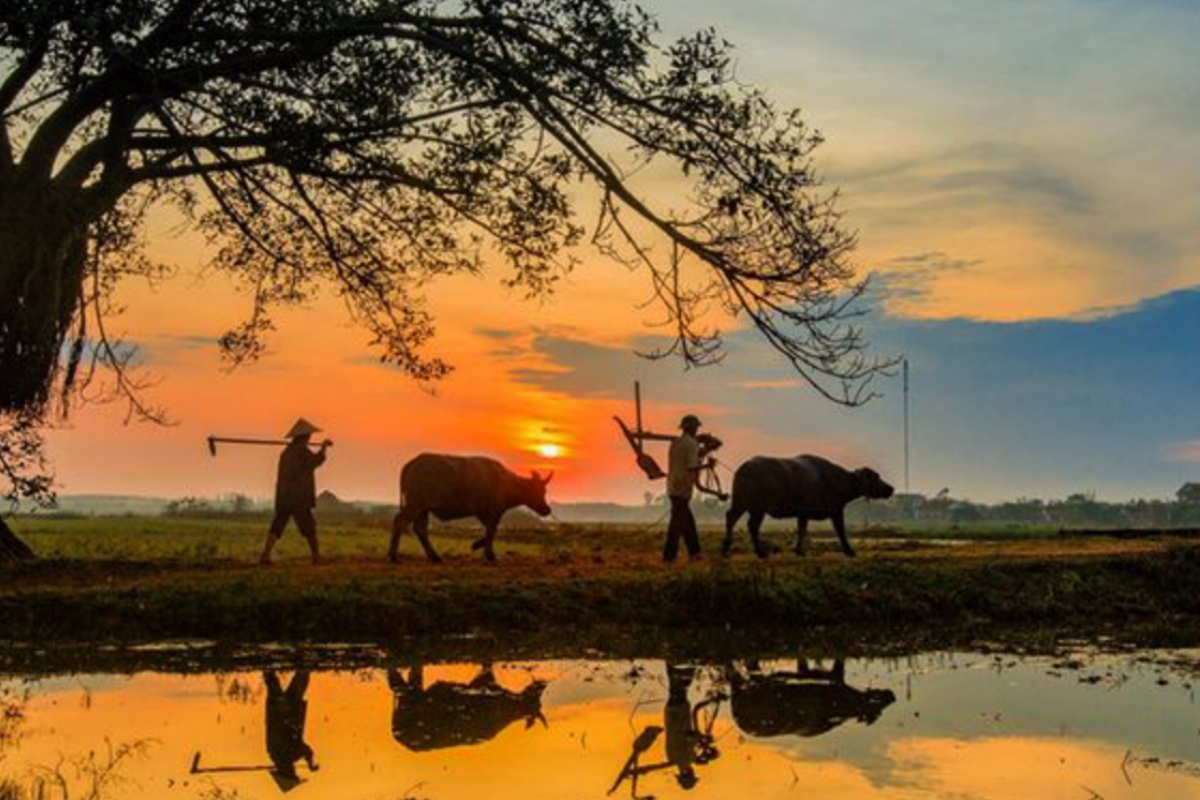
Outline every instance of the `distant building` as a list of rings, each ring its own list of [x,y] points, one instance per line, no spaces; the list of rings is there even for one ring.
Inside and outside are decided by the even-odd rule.
[[[1179,503],[1186,504],[1200,504],[1200,483],[1192,482],[1187,482],[1176,493],[1176,497]]]
[[[316,500],[317,508],[321,510],[344,510],[348,505],[339,498],[332,492],[328,490],[324,490],[317,496]]]

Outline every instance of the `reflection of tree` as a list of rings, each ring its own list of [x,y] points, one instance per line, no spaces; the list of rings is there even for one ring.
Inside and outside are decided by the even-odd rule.
[[[0,692],[0,762],[4,758],[5,750],[14,745],[20,738],[26,717],[26,708],[29,696],[27,691],[19,694],[15,693],[8,687],[4,687]]]
[[[28,693],[15,694],[9,687],[3,687],[0,691],[0,767],[5,759],[5,751],[14,745],[21,737],[26,717],[25,710],[28,700]],[[0,777],[0,800],[21,800],[20,787],[8,778]]]
[[[118,745],[106,738],[103,751],[90,750],[85,757],[61,758],[54,766],[42,766],[34,769],[34,784],[32,797],[60,800],[103,800],[109,792],[131,782],[123,772],[134,759],[146,757],[154,740],[145,739]]]
[[[263,687],[254,685],[249,681],[238,675],[217,674],[215,677],[218,700],[221,704],[230,703],[249,706],[256,703],[263,693]]]

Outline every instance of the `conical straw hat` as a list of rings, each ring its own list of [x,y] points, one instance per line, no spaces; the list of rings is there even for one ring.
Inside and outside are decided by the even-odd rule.
[[[303,418],[299,418],[286,435],[285,438],[289,439],[308,434],[318,433],[321,429],[310,422]]]
[[[277,769],[271,771],[270,774],[281,791],[281,792],[286,793],[299,786],[304,782],[294,771],[286,772]]]

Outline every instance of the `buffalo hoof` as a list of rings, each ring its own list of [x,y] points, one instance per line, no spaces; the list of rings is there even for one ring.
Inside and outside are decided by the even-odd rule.
[[[761,560],[765,560],[769,557],[770,553],[769,549],[765,547],[760,547],[755,550],[756,556]]]
[[[852,549],[846,547],[843,551],[846,556],[852,558],[856,557],[857,553]]]
[[[725,558],[729,558],[733,549],[731,541],[726,541],[722,543],[720,551],[721,556]]]
[[[471,550],[474,551],[484,548],[486,545],[486,538],[480,538],[472,543]]]
[[[443,563],[443,559],[437,555],[433,555],[428,557],[428,561],[432,564],[439,565]]]
[[[492,552],[485,552],[485,559],[487,564],[493,565],[497,563],[497,559],[496,555]]]
[[[388,552],[388,558],[389,562],[393,564],[398,564],[400,559],[397,553],[393,552]]]

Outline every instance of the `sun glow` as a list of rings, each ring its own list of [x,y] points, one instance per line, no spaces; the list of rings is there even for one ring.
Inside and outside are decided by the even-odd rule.
[[[556,459],[562,455],[563,450],[560,445],[553,443],[543,443],[537,446],[537,452],[546,459]]]

